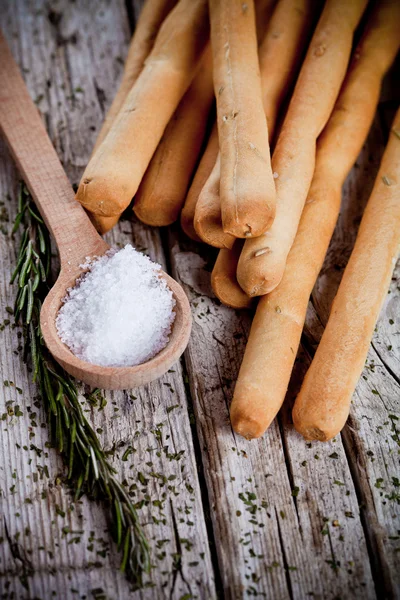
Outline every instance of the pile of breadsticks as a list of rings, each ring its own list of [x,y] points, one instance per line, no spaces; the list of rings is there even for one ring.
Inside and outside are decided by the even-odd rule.
[[[392,0],[214,0],[146,0],[130,46],[122,82],[98,138],[76,195],[101,233],[110,230],[134,198],[133,210],[139,219],[150,225],[165,226],[180,218],[183,230],[193,239],[221,248],[212,275],[213,291],[222,302],[236,308],[249,307],[255,296],[260,296],[232,402],[231,418],[234,429],[247,438],[262,436],[283,403],[299,344],[309,298],[327,251],[340,208],[342,186],[366,138],[377,107],[383,77],[394,60],[400,44],[400,1]],[[308,439],[329,440],[343,427],[397,256],[400,238],[400,110],[396,115],[382,163],[358,233],[357,240],[332,307],[330,318],[293,409],[294,427]]]

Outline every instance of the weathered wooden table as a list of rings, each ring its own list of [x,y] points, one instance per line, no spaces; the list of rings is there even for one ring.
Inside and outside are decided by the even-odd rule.
[[[102,409],[90,406],[82,394],[82,402],[106,448],[115,448],[114,465],[141,507],[139,513],[152,547],[153,571],[144,590],[133,594],[118,568],[118,559],[108,533],[104,511],[85,498],[74,504],[69,491],[60,485],[61,461],[47,444],[46,420],[19,351],[18,329],[11,326],[6,308],[13,305],[15,291],[9,284],[19,239],[10,234],[15,213],[18,172],[2,144],[0,162],[0,291],[1,295],[0,334],[0,451],[0,598],[119,598],[244,598],[256,596],[272,599],[400,597],[399,379],[400,369],[400,281],[394,277],[353,402],[351,415],[342,435],[329,443],[305,443],[290,424],[290,402],[316,347],[352,244],[380,159],[386,125],[381,113],[345,186],[342,212],[328,256],[314,291],[287,404],[264,438],[250,442],[234,435],[229,423],[228,408],[249,329],[250,315],[229,310],[214,299],[210,286],[211,251],[186,241],[176,227],[167,232],[148,228],[134,221],[122,221],[107,238],[117,246],[130,242],[164,265],[184,284],[193,310],[194,324],[190,344],[182,362],[157,382],[140,389],[106,394],[107,405]],[[72,183],[78,182],[119,79],[135,14],[135,5],[121,0],[1,0],[0,23]],[[27,564],[32,565],[35,573],[23,584]],[[127,461],[120,460],[128,445],[134,448]],[[14,416],[7,416],[7,403],[14,403]]]

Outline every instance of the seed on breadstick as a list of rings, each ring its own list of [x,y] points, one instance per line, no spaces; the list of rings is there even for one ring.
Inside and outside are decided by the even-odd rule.
[[[191,185],[189,189],[181,215],[181,226],[186,235],[195,241],[202,241],[196,232],[194,226],[195,210],[198,198],[211,172],[217,158],[219,145],[218,140],[218,134],[217,125],[215,124],[210,135],[208,142],[197,169]]]
[[[270,135],[273,139],[278,110],[282,105],[293,82],[297,73],[300,59],[310,33],[312,18],[312,13],[315,3],[311,0],[281,0],[277,5],[268,24],[259,49],[259,57],[264,109],[269,127]],[[239,303],[244,307],[248,304],[248,297],[243,291],[237,282],[236,273],[239,256],[237,251],[221,250],[222,258],[218,257],[214,269],[218,274],[218,289],[215,293],[222,302],[240,308]],[[221,219],[215,219],[207,225],[208,213],[203,211],[202,216],[203,223],[198,225],[203,229],[204,233],[212,231],[214,239],[218,239],[216,229],[219,225],[221,240],[223,232]],[[269,251],[268,247],[262,247],[255,252],[255,257],[261,256]],[[198,203],[198,218],[200,219],[200,203]],[[211,214],[219,209],[210,210]],[[219,203],[219,197],[214,200]]]
[[[167,124],[190,83],[208,38],[207,0],[180,0],[162,24],[151,53],[142,71],[128,95],[119,113],[110,130],[85,169],[76,197],[86,209],[94,213],[109,217],[117,216],[128,206],[138,187]]]
[[[268,137],[268,130],[262,103],[258,57],[254,1],[249,0],[245,3],[232,0],[209,0],[213,65],[214,90],[217,102],[217,115],[221,162],[220,191],[223,228],[225,232],[237,237],[243,238],[249,233],[254,236],[262,233],[271,225],[275,211],[275,189],[271,166]]]
[[[282,278],[288,254],[293,243],[314,171],[316,140],[326,123],[331,113],[345,75],[352,47],[354,32],[360,20],[366,5],[366,0],[327,0],[300,72],[274,152],[272,162],[273,171],[276,175],[275,183],[277,192],[277,209],[274,222],[265,235],[246,241],[239,261],[237,275],[239,284],[249,296],[254,296],[269,293],[277,286]],[[254,255],[262,247],[268,247],[270,251],[260,256]]]
[[[374,187],[363,216],[355,245],[332,306],[330,316],[317,351],[307,373],[293,409],[293,419],[296,430],[307,439],[325,441],[330,439],[339,433],[345,424],[349,413],[352,396],[363,369],[379,312],[386,296],[400,246],[400,139],[391,131],[388,143]],[[400,128],[400,109],[395,119],[394,128]]]
[[[231,250],[223,249],[220,250],[212,272],[211,279],[212,288],[215,294],[220,301],[227,306],[237,309],[243,309],[250,308],[254,302],[254,299],[248,297],[238,285],[232,286],[231,282],[236,280],[236,269],[237,263],[243,242],[237,238]]]
[[[188,189],[189,182],[198,159],[206,131],[208,117],[214,97],[212,74],[212,58],[211,47],[207,47],[198,72],[168,125],[146,172],[136,194],[133,209],[137,217],[146,224],[156,226],[165,226],[174,222],[178,217]]]
[[[300,341],[310,295],[323,262],[335,226],[341,203],[341,188],[346,177],[361,149],[373,119],[378,102],[382,79],[396,55],[400,41],[397,33],[400,16],[400,6],[396,0],[382,3],[371,16],[360,44],[354,53],[350,68],[341,92],[329,121],[318,141],[315,173],[292,249],[289,254],[284,276],[278,287],[268,295],[260,298],[235,390],[231,410],[231,419],[235,431],[248,438],[260,437],[271,423],[283,403]]]

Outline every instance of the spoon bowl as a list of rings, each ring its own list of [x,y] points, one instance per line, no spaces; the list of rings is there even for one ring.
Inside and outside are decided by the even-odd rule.
[[[19,70],[0,31],[0,79],[2,83],[0,90],[0,127],[27,186],[47,226],[55,240],[59,252],[61,268],[59,276],[42,306],[40,322],[45,343],[55,360],[71,375],[92,386],[107,389],[128,389],[147,383],[163,375],[178,359],[187,345],[191,328],[191,314],[188,300],[181,286],[165,272],[160,272],[173,294],[176,304],[174,309],[176,314],[168,344],[156,356],[142,364],[130,367],[104,367],[84,361],[75,356],[59,337],[55,323],[57,315],[68,289],[75,286],[77,280],[85,271],[81,266],[88,257],[102,256],[111,248],[99,235],[82,207],[75,199],[74,193],[45,129],[36,107],[30,97]]]
[[[135,366],[113,367],[98,366],[80,359],[74,355],[71,351],[61,340],[57,332],[55,321],[67,289],[74,286],[77,279],[84,271],[72,273],[64,269],[46,298],[41,311],[41,328],[46,345],[55,359],[70,375],[94,387],[106,389],[127,389],[143,385],[163,375],[180,357],[187,345],[191,327],[191,318],[189,302],[181,286],[165,272],[160,272],[173,294],[176,303],[175,308],[175,317],[168,343],[157,355],[144,363]],[[85,262],[84,256],[81,263]]]

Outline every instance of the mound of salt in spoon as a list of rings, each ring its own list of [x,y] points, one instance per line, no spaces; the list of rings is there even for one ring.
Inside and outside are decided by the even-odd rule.
[[[175,303],[173,296],[164,279],[160,277],[160,266],[141,253],[136,251],[130,244],[118,251],[112,250],[105,255],[87,262],[83,267],[90,269],[77,282],[75,286],[69,289],[57,316],[56,325],[60,338],[78,358],[97,365],[114,367],[139,365],[152,358],[167,345],[175,315],[174,309]]]

